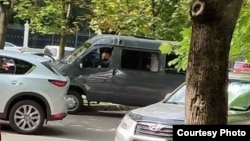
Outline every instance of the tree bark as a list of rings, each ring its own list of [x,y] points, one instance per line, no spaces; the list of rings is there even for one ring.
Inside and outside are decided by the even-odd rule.
[[[69,22],[70,17],[72,9],[72,3],[71,5],[72,0],[71,2],[67,2],[64,0],[62,0],[63,9],[61,10],[63,10],[62,13],[63,13],[62,16],[62,22],[61,31],[60,44],[59,59],[63,58],[64,56],[65,48],[67,40],[66,35],[67,37],[68,32],[67,31],[68,26],[67,26]]]
[[[9,18],[13,11],[15,3],[16,3],[16,0],[8,0],[9,4],[4,4],[4,1],[0,1],[0,49],[3,49],[4,48],[4,44],[6,36],[6,32],[9,20]]]
[[[60,39],[60,46],[59,55],[59,59],[62,59],[64,56],[66,41],[66,35],[64,29],[62,29]]]
[[[185,120],[185,124],[227,124],[228,100],[227,90],[228,80],[228,65],[230,45],[233,33],[240,11],[242,4],[242,0],[195,0],[191,3],[190,14],[192,21],[192,32],[189,56],[189,60],[186,78],[186,84],[187,88],[186,91]]]
[[[4,2],[0,2],[0,49],[3,49],[4,48],[4,44],[6,36],[6,31],[8,23],[8,15],[9,11],[8,13],[8,8],[7,6],[2,3]]]

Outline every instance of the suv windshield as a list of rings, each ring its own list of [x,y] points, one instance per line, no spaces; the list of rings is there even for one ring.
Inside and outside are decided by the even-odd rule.
[[[228,103],[230,107],[231,108],[244,110],[250,107],[250,82],[246,81],[234,80],[230,80],[229,84],[228,85]],[[163,102],[167,103],[173,103],[184,104],[185,100],[185,97],[186,85],[184,85],[176,91],[170,97]]]
[[[80,46],[75,49],[72,53],[66,56],[62,59],[62,62],[69,64],[75,61],[82,53],[86,51],[86,49],[90,47],[92,45],[90,44],[92,43],[86,42],[84,43]]]

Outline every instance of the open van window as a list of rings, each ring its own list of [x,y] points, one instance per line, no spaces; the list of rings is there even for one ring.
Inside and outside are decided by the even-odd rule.
[[[81,63],[82,63],[81,67],[84,68],[109,68],[111,61],[111,57],[113,48],[105,47],[99,47],[101,48],[96,48],[98,49],[93,50],[87,54],[83,59],[82,57]]]
[[[122,50],[121,61],[121,68],[126,69],[134,70],[145,71],[158,72],[159,68],[159,57],[158,59],[159,54],[152,52],[143,51],[133,50],[124,49]]]

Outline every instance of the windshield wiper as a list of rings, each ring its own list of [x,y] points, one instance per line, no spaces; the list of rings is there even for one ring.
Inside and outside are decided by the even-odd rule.
[[[162,103],[173,104],[180,104],[178,102],[172,101],[165,101]]]

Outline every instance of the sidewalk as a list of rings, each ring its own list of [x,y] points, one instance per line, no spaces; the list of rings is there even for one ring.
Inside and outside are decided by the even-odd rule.
[[[0,141],[87,141],[85,140],[80,140],[68,139],[60,138],[50,137],[40,136],[28,135],[24,135],[12,133],[7,133],[3,132],[1,133],[2,135],[2,140]]]

